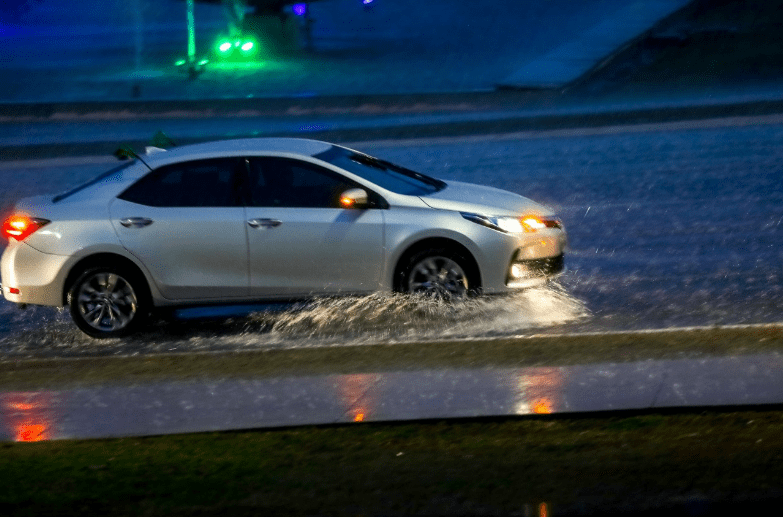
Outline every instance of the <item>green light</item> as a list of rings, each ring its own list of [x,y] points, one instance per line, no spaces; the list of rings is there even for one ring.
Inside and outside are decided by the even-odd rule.
[[[196,49],[195,42],[195,34],[194,11],[194,0],[187,0],[187,9],[186,13],[187,17],[188,37],[188,54],[187,61],[190,63],[194,62]]]
[[[270,67],[268,63],[264,62],[246,61],[240,62],[217,62],[209,66],[214,70],[224,72],[248,72],[257,71],[263,69],[269,69]]]
[[[247,52],[251,51],[254,47],[255,46],[254,42],[250,41],[246,41],[243,45],[242,43],[241,49],[243,52]]]
[[[175,66],[183,66],[186,62],[186,60],[185,59],[181,59],[175,62]]]
[[[227,41],[223,41],[225,42],[220,43],[219,47],[220,52],[226,53],[227,52],[232,48],[232,44]]]

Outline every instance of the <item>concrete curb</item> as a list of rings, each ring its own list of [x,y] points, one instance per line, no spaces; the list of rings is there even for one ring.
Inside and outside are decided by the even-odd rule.
[[[576,110],[569,112],[511,114],[488,119],[478,117],[474,120],[466,120],[464,116],[455,122],[411,123],[370,127],[346,127],[325,130],[272,132],[252,135],[236,134],[235,138],[255,136],[281,136],[304,137],[337,142],[355,142],[391,139],[404,139],[438,137],[453,137],[486,134],[505,134],[526,131],[587,128],[617,125],[631,125],[745,116],[757,116],[783,113],[783,99],[715,103],[681,106],[659,106],[599,111]],[[106,155],[113,152],[121,143],[141,148],[149,143],[145,140],[128,140],[121,142],[86,142],[62,144],[38,144],[15,146],[0,146],[0,153],[4,160],[18,160],[66,156]],[[177,139],[180,145],[210,140],[217,137],[206,134],[203,138]],[[31,110],[41,113],[60,108],[54,105],[39,105]],[[219,109],[234,109],[241,104],[225,102]],[[190,107],[207,105],[199,101],[195,103],[182,103]],[[473,102],[478,103],[477,99],[490,99],[489,96],[476,96]],[[125,106],[129,109],[128,103],[116,103],[113,107]],[[314,100],[311,105],[327,109]],[[83,108],[94,109],[95,104]],[[501,97],[507,101],[510,97]],[[338,102],[347,102],[347,98]]]
[[[135,118],[183,116],[229,116],[250,113],[273,116],[290,114],[292,110],[300,112],[371,114],[383,110],[390,112],[453,110],[460,107],[477,109],[517,107],[541,103],[559,94],[487,91],[467,92],[378,95],[336,95],[301,97],[270,97],[186,100],[133,100],[33,103],[0,103],[0,119],[8,121],[65,120],[84,117],[92,119],[112,116],[118,113],[128,114]]]

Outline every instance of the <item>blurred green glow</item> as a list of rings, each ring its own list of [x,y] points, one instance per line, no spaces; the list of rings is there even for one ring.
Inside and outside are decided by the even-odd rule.
[[[233,71],[253,71],[260,70],[264,68],[268,68],[268,63],[261,61],[249,61],[235,62],[230,61],[226,62],[214,62],[210,64],[210,69],[230,72]]]
[[[195,54],[196,50],[195,43],[195,34],[194,11],[194,0],[187,0],[187,12],[188,44],[188,62],[191,63],[195,60]]]
[[[241,39],[234,39],[230,40],[225,38],[218,39],[216,43],[217,53],[221,59],[233,60],[237,59],[244,60],[250,60],[255,58],[259,52],[260,48],[256,39],[251,37],[246,37]]]
[[[184,59],[181,59],[175,62],[175,66],[182,66],[188,62]]]

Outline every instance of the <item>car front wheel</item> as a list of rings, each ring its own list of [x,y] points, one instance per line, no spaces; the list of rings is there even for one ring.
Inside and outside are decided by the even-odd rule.
[[[73,321],[85,333],[96,338],[109,338],[127,335],[137,330],[144,322],[149,312],[150,307],[147,299],[144,281],[131,272],[113,268],[95,268],[86,271],[76,279],[68,294],[69,308]]]
[[[431,249],[417,253],[411,257],[402,272],[401,291],[413,294],[420,294],[443,300],[462,299],[478,291],[478,284],[469,262],[466,258],[455,252],[443,249]]]

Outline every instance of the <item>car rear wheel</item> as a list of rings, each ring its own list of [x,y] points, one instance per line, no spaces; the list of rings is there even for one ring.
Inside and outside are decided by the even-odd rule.
[[[69,308],[73,321],[85,333],[96,338],[109,338],[127,335],[137,330],[147,318],[150,309],[145,282],[137,274],[117,268],[104,267],[89,269],[79,276],[70,289],[68,297]]]
[[[467,259],[458,253],[444,249],[428,249],[415,254],[410,259],[402,272],[402,280],[399,286],[401,291],[413,294],[420,294],[443,300],[462,299],[478,291],[478,283],[470,263]]]

